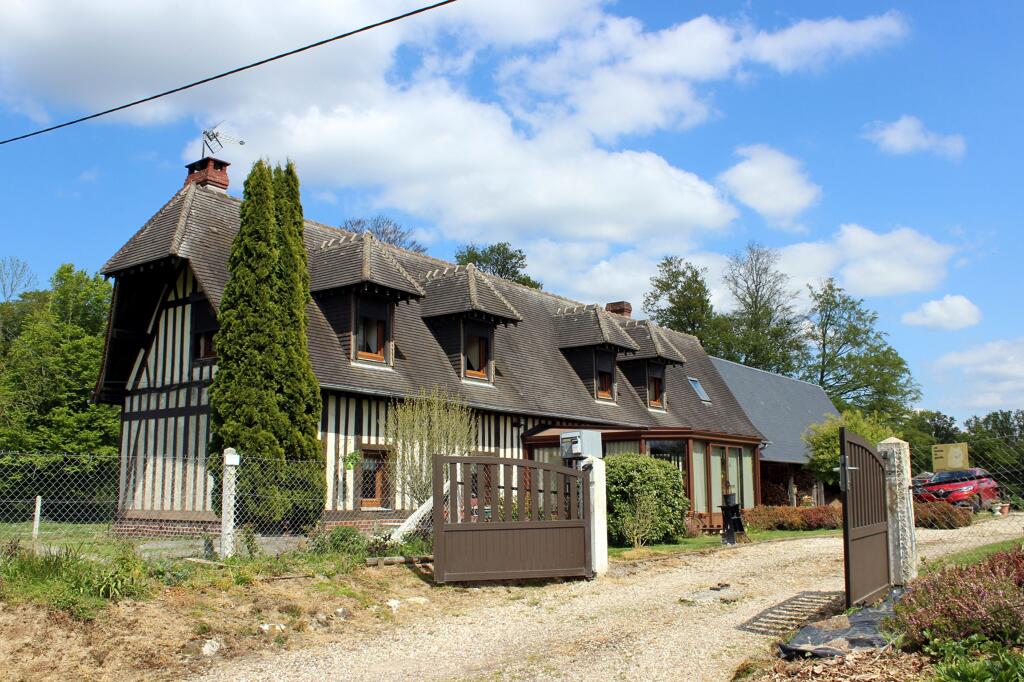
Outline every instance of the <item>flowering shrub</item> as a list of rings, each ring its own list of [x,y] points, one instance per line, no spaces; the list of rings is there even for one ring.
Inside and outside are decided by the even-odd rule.
[[[803,530],[836,529],[841,527],[842,521],[842,508],[838,505],[828,505],[812,507],[769,506],[761,505],[743,511],[743,516],[746,526],[753,530]]]
[[[995,554],[979,564],[948,568],[915,581],[913,588],[896,607],[891,623],[904,637],[906,644],[913,648],[920,648],[934,640],[959,639],[979,635],[993,641],[1011,644],[1024,640],[1024,551],[1015,550]]]
[[[973,518],[972,512],[968,509],[957,507],[944,502],[914,502],[915,526],[923,528],[940,529],[954,529],[971,525]]]

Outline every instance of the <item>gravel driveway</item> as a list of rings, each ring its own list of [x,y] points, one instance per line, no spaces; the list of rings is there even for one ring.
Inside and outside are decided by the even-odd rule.
[[[387,631],[357,635],[328,645],[232,661],[210,671],[203,680],[350,680],[361,679],[414,680],[487,679],[669,679],[730,680],[737,666],[776,639],[772,629],[785,630],[843,590],[842,538],[818,537],[790,541],[755,544],[635,565],[615,565],[611,574],[592,582],[578,581],[535,587],[491,587],[468,591],[462,608],[401,619]],[[932,558],[968,547],[1021,536],[1021,518],[1011,517],[984,524],[984,534],[977,527],[950,531],[929,531],[919,534],[920,552]],[[727,582],[722,590],[708,589]]]

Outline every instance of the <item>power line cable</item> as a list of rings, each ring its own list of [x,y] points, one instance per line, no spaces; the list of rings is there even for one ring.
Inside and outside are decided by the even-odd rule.
[[[458,0],[443,0],[434,4],[426,6],[331,37],[245,65],[137,100],[96,113],[0,141],[1,145],[21,140],[70,126],[117,112],[217,80],[339,40],[346,38],[451,4]]]

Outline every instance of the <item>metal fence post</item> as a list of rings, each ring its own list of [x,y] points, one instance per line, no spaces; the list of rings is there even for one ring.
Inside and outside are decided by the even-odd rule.
[[[878,444],[878,449],[883,458],[885,467],[889,526],[889,542],[890,570],[892,585],[905,586],[917,576],[917,555],[915,521],[913,503],[913,493],[911,481],[910,448],[908,443],[894,437],[885,440]]]
[[[220,548],[220,556],[224,559],[231,557],[234,553],[234,522],[236,478],[237,468],[240,462],[240,455],[232,448],[228,448],[223,451],[222,484],[221,533]]]
[[[33,542],[37,541],[39,535],[41,519],[42,496],[37,495],[35,499],[35,505],[33,523],[32,538]]]

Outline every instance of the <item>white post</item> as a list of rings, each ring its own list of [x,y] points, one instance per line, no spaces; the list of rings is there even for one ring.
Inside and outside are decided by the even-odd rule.
[[[590,503],[588,511],[591,539],[591,565],[595,576],[604,574],[608,569],[607,503],[606,494],[606,465],[602,458],[588,457],[584,461],[584,466],[590,466],[590,484],[589,497]]]
[[[889,548],[891,581],[894,586],[905,586],[917,576],[917,567],[918,563],[911,477],[910,452],[909,443],[894,437],[885,440],[878,444],[878,449],[883,458],[885,466],[889,525]]]
[[[35,506],[33,523],[32,538],[33,542],[37,541],[39,535],[41,519],[41,503],[42,501],[41,496],[37,495],[35,499]]]
[[[237,468],[240,462],[240,455],[232,448],[226,448],[223,454],[221,529],[220,554],[221,558],[230,558],[234,553],[234,523],[235,501],[235,488]]]

